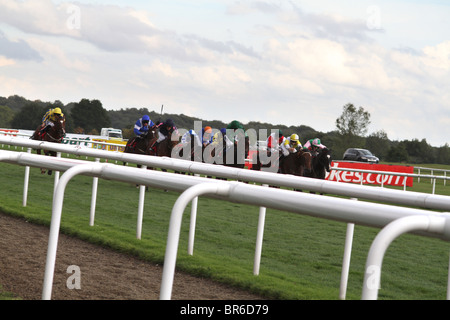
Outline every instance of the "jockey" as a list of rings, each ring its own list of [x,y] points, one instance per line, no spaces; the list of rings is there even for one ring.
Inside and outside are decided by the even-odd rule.
[[[298,151],[298,150],[302,148],[302,146],[299,140],[299,136],[297,134],[293,134],[289,137],[280,145],[281,149],[282,152],[284,156],[288,156],[290,153],[294,153]]]
[[[226,130],[227,129],[223,128],[222,129],[214,134],[213,138],[211,143],[215,145],[219,144],[222,139],[223,146],[224,145],[225,145],[224,141],[225,141],[226,134]]]
[[[286,139],[283,135],[282,131],[280,130],[279,129],[278,136],[278,141],[276,141],[275,137],[276,133],[275,132],[270,135],[266,141],[267,150],[273,152],[274,152],[280,149],[281,145],[284,143]]]
[[[237,132],[236,134],[236,130],[240,129],[244,130],[244,128],[242,124],[238,121],[237,120],[233,120],[227,127],[226,129],[231,129],[235,132],[230,134],[232,135],[229,138],[227,134],[226,138],[232,143],[237,143],[239,140],[239,136],[240,136]],[[244,132],[244,136],[247,136],[247,134],[248,133]]]
[[[214,134],[211,145],[212,143],[215,147],[221,144],[222,142],[222,150],[228,149],[229,147],[233,146],[233,144],[227,136],[226,134],[226,130],[227,129],[223,128],[222,129]]]
[[[238,121],[237,120],[233,120],[227,127],[227,129],[244,129],[243,125]]]
[[[154,126],[154,123],[151,121],[149,116],[148,115],[144,115],[144,116],[136,121],[134,128],[134,132],[138,138],[141,138],[146,135],[150,128]]]
[[[174,124],[173,120],[169,118],[163,123],[159,129],[159,136],[157,142],[158,143],[162,141],[172,133],[176,130],[175,124]]]
[[[41,135],[45,132],[47,132],[50,128],[54,126],[55,122],[64,117],[64,115],[59,107],[53,108],[55,109],[50,108],[44,115],[42,119],[42,128],[40,131]]]
[[[322,149],[326,148],[326,146],[322,144],[320,139],[318,138],[314,138],[316,139],[311,139],[307,141],[303,147],[303,149],[307,150],[310,152],[316,152]]]
[[[206,127],[202,129],[203,134],[202,135],[202,146],[205,147],[211,143],[212,143],[213,140],[212,129],[210,126],[206,126]]]
[[[188,131],[182,136],[181,141],[182,144],[190,143],[191,141],[191,135],[193,136],[197,145],[201,145],[201,143],[200,139],[196,133],[193,129],[192,129]]]

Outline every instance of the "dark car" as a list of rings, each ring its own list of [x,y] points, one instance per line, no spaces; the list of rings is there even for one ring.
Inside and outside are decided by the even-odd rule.
[[[343,156],[343,160],[348,160],[364,162],[377,163],[379,162],[379,158],[378,158],[372,154],[369,150],[356,148],[350,148],[345,151],[345,152]]]

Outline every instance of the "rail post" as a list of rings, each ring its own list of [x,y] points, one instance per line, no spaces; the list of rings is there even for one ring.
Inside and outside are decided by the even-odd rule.
[[[146,187],[145,185],[140,185],[139,188],[139,196],[138,209],[137,226],[136,236],[140,241],[142,233],[143,213],[144,204]],[[142,170],[146,170],[148,166],[144,165],[143,164],[142,169]]]
[[[349,271],[350,265],[351,256],[354,231],[354,223],[348,223],[347,226],[346,237],[344,249],[343,262],[341,276],[340,291],[339,298],[345,301],[348,282]],[[353,200],[357,201],[357,198],[350,198]]]
[[[71,168],[63,174],[56,187],[53,200],[51,221],[47,254],[44,278],[42,297],[43,300],[50,300],[51,298],[53,280],[55,267],[57,247],[62,213],[63,202],[65,189],[71,178],[79,174],[89,172],[100,172],[103,166],[99,164],[82,164]]]
[[[442,234],[448,237],[450,233],[450,222],[449,218],[443,216],[421,215],[414,215],[400,218],[391,222],[382,229],[376,237],[371,245],[366,263],[365,274],[363,286],[362,299],[365,300],[376,300],[378,296],[378,292],[380,287],[381,269],[384,256],[389,246],[396,238],[405,233],[419,230]]]
[[[26,166],[25,169],[24,182],[23,195],[23,199],[22,203],[23,207],[26,207],[27,205],[27,201],[29,182],[30,170],[30,166]],[[31,154],[31,148],[29,148],[28,147],[27,152]]]
[[[161,286],[160,297],[161,300],[169,300],[171,297],[176,263],[176,259],[181,228],[182,217],[185,209],[189,202],[194,198],[204,194],[210,194],[227,195],[232,185],[225,183],[215,182],[217,183],[201,183],[185,190],[176,201],[173,207],[171,215],[167,242],[164,263]]]
[[[263,238],[265,221],[266,211],[266,207],[260,207],[259,212],[259,216],[257,234],[255,251],[254,264],[253,274],[255,275],[259,275],[261,257],[262,249]],[[267,184],[263,184],[264,188],[269,186]]]
[[[94,177],[93,180],[92,192],[91,199],[90,218],[89,226],[94,226],[95,213],[96,209],[96,204],[98,185],[98,177]],[[95,162],[97,163],[101,162],[99,158],[95,158]]]

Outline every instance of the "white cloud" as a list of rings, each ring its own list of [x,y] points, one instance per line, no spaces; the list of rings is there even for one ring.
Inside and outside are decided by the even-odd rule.
[[[59,5],[54,4],[51,0],[16,1],[0,0],[0,20],[25,32],[40,35],[64,36],[88,42],[104,50],[111,51],[125,51],[144,50],[145,46],[139,38],[144,35],[150,35],[158,32],[152,25],[145,13],[133,9],[107,5],[95,5],[63,3]],[[79,19],[79,26],[71,27],[71,23],[74,18]],[[76,7],[80,10],[70,11],[72,7]]]
[[[165,77],[172,78],[180,77],[182,75],[177,71],[169,64],[161,61],[162,60],[157,59],[153,61],[152,61],[151,65],[147,66],[143,68],[143,71],[153,74],[156,76],[161,76]]]
[[[383,30],[370,30],[367,26],[367,4],[350,5],[327,2],[322,3],[267,1],[203,2],[202,9],[210,15],[203,21],[198,14],[199,3],[184,2],[182,19],[171,19],[182,15],[176,10],[181,4],[163,4],[154,5],[123,2],[123,6],[101,5],[107,1],[73,3],[45,0],[12,1],[0,0],[0,27],[9,26],[0,32],[0,65],[3,79],[9,83],[0,89],[0,94],[20,94],[33,99],[76,101],[86,97],[100,99],[106,108],[166,106],[167,112],[182,113],[206,119],[257,121],[294,125],[304,124],[325,132],[335,130],[335,119],[342,113],[342,106],[349,102],[366,109],[373,115],[369,132],[384,129],[392,139],[430,137],[437,146],[448,139],[449,106],[450,41],[444,38],[424,45],[398,41],[391,47],[386,45],[392,34],[393,17],[398,13],[397,23],[402,23],[403,32],[407,32],[411,22],[417,31],[417,19],[409,22],[408,11],[399,12],[400,5],[392,6],[382,0],[380,4]],[[68,28],[67,22],[73,13],[66,12],[71,4],[80,8],[80,28]],[[437,135],[437,124],[444,124]],[[170,6],[171,11],[163,11],[166,5]]]
[[[429,67],[441,69],[447,73],[450,69],[450,40],[445,42],[441,43],[436,46],[428,46],[423,49],[425,56],[424,60],[424,64]]]
[[[16,63],[13,59],[9,59],[3,56],[0,56],[0,67],[8,66],[13,65]]]
[[[89,63],[80,59],[78,54],[76,57],[69,57],[67,52],[63,51],[65,50],[59,46],[48,41],[43,41],[37,38],[33,38],[29,40],[30,45],[37,51],[41,53],[45,58],[47,64],[58,65],[62,68],[67,69],[71,69],[82,72],[86,72],[86,73],[91,71]]]

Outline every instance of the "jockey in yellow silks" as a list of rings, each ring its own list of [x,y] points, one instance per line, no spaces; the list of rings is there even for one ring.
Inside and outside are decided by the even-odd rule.
[[[298,151],[298,150],[302,148],[302,146],[299,140],[299,136],[296,134],[292,134],[292,135],[285,139],[285,140],[280,146],[282,152],[284,156],[288,156],[290,153],[294,153]]]
[[[42,125],[41,134],[42,134],[50,129],[49,128],[54,126],[55,122],[62,118],[64,118],[64,115],[59,107],[55,107],[57,108],[50,108],[44,115],[42,119]]]

